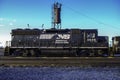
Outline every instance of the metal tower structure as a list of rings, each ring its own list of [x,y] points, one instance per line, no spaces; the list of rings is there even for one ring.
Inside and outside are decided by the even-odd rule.
[[[57,2],[53,4],[52,11],[52,27],[55,29],[61,29],[61,8],[62,4],[61,4]]]

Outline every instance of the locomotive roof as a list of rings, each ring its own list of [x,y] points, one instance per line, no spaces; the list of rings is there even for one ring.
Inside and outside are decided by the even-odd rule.
[[[40,29],[36,28],[32,29],[26,28],[27,29],[16,28],[18,29],[13,29],[11,34],[14,35],[38,35],[43,32],[48,33],[67,33],[72,30],[79,30],[87,32],[93,32],[97,33],[99,31],[96,29]]]
[[[35,35],[40,34],[41,30],[39,29],[31,29],[27,28],[25,29],[13,29],[11,34],[14,35]]]
[[[84,31],[98,31],[98,29],[81,29]]]
[[[112,37],[112,40],[116,39],[120,39],[120,36],[114,36],[116,37]]]
[[[116,36],[113,38],[120,38],[120,36]]]
[[[46,29],[45,31],[49,33],[62,33],[60,32],[65,33],[71,30],[67,29]]]
[[[91,33],[92,32],[98,33],[98,30],[96,29],[82,29],[83,32]]]

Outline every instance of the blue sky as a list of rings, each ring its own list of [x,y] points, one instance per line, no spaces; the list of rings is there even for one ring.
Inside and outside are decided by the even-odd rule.
[[[103,35],[111,37],[110,38],[110,40],[112,36],[116,36],[120,35],[120,0],[0,0],[0,42],[5,43],[6,40],[10,40],[10,35],[11,29],[20,28],[27,28],[27,24],[30,24],[30,28],[41,28],[41,25],[44,24],[44,28],[51,28],[51,11],[52,5],[53,3],[58,1],[58,2],[62,3],[62,17],[61,15],[62,23],[62,28],[71,28],[90,29],[98,29],[99,35]]]

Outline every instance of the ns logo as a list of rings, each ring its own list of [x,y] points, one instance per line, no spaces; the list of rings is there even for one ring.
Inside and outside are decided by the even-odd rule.
[[[58,34],[57,38],[55,39],[70,39],[70,35],[68,34]]]

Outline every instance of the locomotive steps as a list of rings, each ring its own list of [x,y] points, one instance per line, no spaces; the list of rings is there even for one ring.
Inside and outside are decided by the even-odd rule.
[[[86,66],[105,67],[107,66],[112,67],[118,66],[119,68],[120,64],[120,57],[0,57],[0,66]]]

